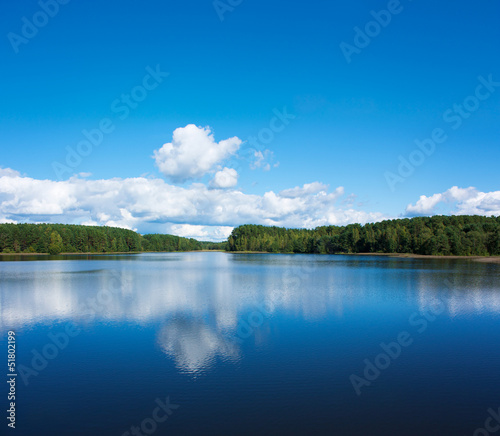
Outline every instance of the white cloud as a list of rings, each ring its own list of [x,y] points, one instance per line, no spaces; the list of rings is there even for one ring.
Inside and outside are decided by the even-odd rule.
[[[22,175],[19,172],[9,168],[1,168],[0,166],[0,177],[4,177],[5,176],[10,177],[14,177]]]
[[[288,198],[292,198],[301,197],[306,195],[315,194],[319,192],[326,192],[329,186],[319,182],[312,182],[314,183],[306,184],[302,187],[297,187],[289,189],[283,190],[280,192],[280,196]],[[344,188],[340,187],[338,192],[339,196],[343,194],[343,189]]]
[[[185,224],[173,224],[167,226],[165,229],[165,233],[172,234],[183,237],[209,241],[227,239],[234,228],[230,226],[209,226]]]
[[[206,369],[213,363],[215,356],[219,355],[226,359],[232,359],[236,360],[238,357],[238,350],[235,343],[227,340],[224,336],[201,320],[190,317],[184,318],[175,318],[162,328],[158,335],[158,342],[162,350],[168,355],[174,358],[177,366],[183,371],[194,374]]]
[[[479,191],[474,187],[464,188],[459,188],[455,186],[442,193],[437,193],[429,197],[422,195],[414,205],[409,204],[406,209],[406,215],[412,216],[415,215],[425,215],[434,214],[439,207],[446,204],[452,207],[451,213],[459,215],[481,215],[492,216],[500,215],[500,191],[495,191],[486,193]]]
[[[0,216],[0,224],[13,224],[17,223],[16,221],[11,219],[7,219],[5,216],[1,215]]]
[[[236,186],[238,179],[238,175],[237,170],[225,167],[222,170],[217,172],[214,177],[211,181],[209,185],[213,188],[230,188]]]
[[[250,168],[254,170],[260,168],[261,168],[265,171],[268,171],[272,168],[269,161],[273,159],[273,154],[270,150],[266,150],[262,151],[254,151],[253,157],[254,161],[250,163]],[[276,167],[278,164],[273,165]]]
[[[164,144],[160,149],[154,151],[154,158],[159,169],[163,174],[174,182],[184,182],[188,180],[199,178],[216,168],[218,164],[225,160],[235,153],[239,148],[242,142],[239,138],[233,137],[216,143],[209,127],[202,128],[190,123],[185,127],[176,129],[173,133],[172,142]]]
[[[340,209],[336,203],[343,194],[343,188],[339,187],[332,193],[328,193],[326,185],[316,182],[277,193],[269,191],[261,195],[250,195],[234,189],[212,189],[200,183],[194,183],[187,188],[168,184],[163,179],[138,177],[137,178],[93,180],[77,177],[64,181],[39,180],[23,176],[13,170],[3,170],[0,174],[0,219],[18,222],[42,222],[89,223],[135,229],[143,233],[157,232],[164,233],[170,232],[210,240],[220,240],[225,238],[233,226],[247,223],[293,227],[313,227],[332,224],[342,225],[354,222],[372,222],[387,218],[380,213],[371,213],[353,209]],[[186,223],[198,227],[185,227]]]
[[[437,204],[443,201],[443,194],[435,194],[430,197],[424,195],[420,196],[419,200],[417,201],[415,205],[409,204],[406,209],[406,214],[413,215],[423,215],[431,213],[435,208]]]

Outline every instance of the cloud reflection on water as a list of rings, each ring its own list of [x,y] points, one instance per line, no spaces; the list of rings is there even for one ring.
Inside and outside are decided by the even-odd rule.
[[[0,262],[0,324],[3,330],[28,328],[33,325],[69,321],[80,323],[136,323],[140,325],[157,324],[157,340],[161,349],[174,360],[180,370],[195,374],[209,367],[216,358],[238,360],[241,352],[239,345],[229,339],[235,337],[240,322],[247,313],[262,305],[273,308],[267,316],[284,315],[313,322],[343,317],[348,313],[382,304],[395,305],[397,311],[406,306],[424,310],[438,298],[443,301],[449,316],[476,313],[500,313],[499,269],[492,265],[461,262],[391,260],[374,257],[321,256],[303,255],[239,255],[220,253],[187,253],[183,254],[148,254],[134,257],[134,261],[108,260],[36,262]],[[96,304],[103,289],[114,289],[112,295],[102,304]],[[82,314],[82,307],[96,306],[95,317],[90,319]],[[452,291],[444,286],[445,279],[457,286]]]

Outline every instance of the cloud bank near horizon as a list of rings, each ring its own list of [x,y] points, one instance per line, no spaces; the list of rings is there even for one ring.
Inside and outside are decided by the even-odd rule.
[[[236,136],[216,142],[211,128],[189,124],[174,130],[171,141],[155,151],[152,157],[160,172],[168,181],[158,177],[139,177],[92,180],[89,173],[81,173],[63,181],[34,179],[10,168],[0,168],[0,222],[60,223],[113,226],[131,229],[144,233],[167,233],[204,240],[225,240],[234,227],[243,224],[258,224],[297,228],[312,228],[324,225],[362,224],[395,218],[382,212],[361,210],[354,207],[355,193],[345,194],[342,185],[330,191],[330,186],[317,181],[275,192],[271,190],[259,195],[245,193],[237,186],[239,175],[236,169],[230,167],[230,161],[246,150],[246,143]],[[429,196],[422,195],[415,204],[409,204],[399,217],[407,217],[434,214],[444,208],[451,214],[500,215],[500,191],[485,193],[473,187],[461,188],[455,186],[446,191]],[[249,169],[271,169],[263,163],[273,153],[266,150],[265,154],[250,152]],[[211,179],[203,184],[199,180],[208,174]]]
[[[223,177],[215,180],[226,189],[215,189],[200,183],[192,183],[188,188],[169,184],[162,179],[141,177],[91,180],[83,176],[76,176],[64,181],[40,180],[24,176],[13,169],[0,169],[0,222],[56,222],[114,226],[132,229],[142,232],[162,232],[210,240],[226,239],[234,226],[249,223],[293,227],[304,227],[311,228],[322,225],[341,225],[356,222],[362,223],[376,221],[386,218],[383,214],[376,212],[366,212],[350,208],[337,207],[338,200],[344,196],[344,190],[341,186],[328,193],[328,186],[317,182],[279,192],[269,191],[261,195],[248,194],[233,188],[232,172],[222,170]]]
[[[277,192],[269,191],[261,195],[247,194],[234,188],[233,172],[226,168],[219,172],[221,176],[217,183],[224,189],[214,189],[201,183],[193,183],[188,188],[169,184],[162,179],[145,177],[90,180],[86,175],[73,177],[65,181],[40,180],[24,176],[10,168],[0,169],[0,222],[43,222],[114,226],[136,230],[142,233],[159,232],[208,240],[221,240],[227,238],[234,226],[248,223],[303,228],[312,228],[323,225],[341,225],[372,222],[393,218],[380,212],[368,212],[352,208],[346,198],[343,187],[338,187],[331,193],[327,185],[315,182]],[[455,186],[444,192],[428,196],[422,195],[415,204],[409,204],[401,217],[435,214],[443,204],[452,208],[449,213],[456,214],[500,215],[500,191],[482,192],[473,187],[459,188]]]
[[[380,212],[368,212],[342,206],[342,200],[348,197],[341,186],[330,192],[327,185],[316,182],[278,192],[269,191],[261,195],[246,194],[236,189],[213,189],[201,183],[194,183],[188,187],[174,186],[159,178],[120,178],[91,180],[84,176],[76,176],[64,181],[41,180],[24,176],[13,169],[0,169],[0,222],[43,222],[114,226],[136,230],[142,233],[156,232],[167,233],[207,240],[224,240],[235,226],[248,223],[289,227],[312,228],[323,225],[341,225],[372,222],[392,218]],[[402,217],[433,214],[442,203],[454,206],[450,214],[500,215],[500,191],[484,193],[472,187],[464,188],[453,187],[448,190],[428,197],[424,195],[413,205],[408,205]]]
[[[473,187],[461,188],[455,186],[442,193],[437,193],[431,196],[422,195],[415,204],[409,204],[406,208],[405,214],[408,216],[415,216],[435,214],[444,206],[451,206],[451,213],[458,215],[475,215],[496,216],[500,216],[500,191],[482,192]]]

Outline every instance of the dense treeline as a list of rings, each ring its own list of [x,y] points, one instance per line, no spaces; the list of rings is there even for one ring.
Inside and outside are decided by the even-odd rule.
[[[227,241],[219,242],[204,241],[200,241],[203,250],[212,250],[227,251]]]
[[[253,225],[244,225],[234,229],[227,242],[204,242],[172,235],[157,234],[141,235],[133,231],[121,228],[57,224],[0,224],[0,252],[7,253],[95,253],[118,252],[214,250],[279,252],[290,253],[405,253],[429,255],[500,255],[500,217],[468,216],[436,216],[391,220],[363,225],[355,224],[344,226],[325,226],[314,229],[291,229]]]
[[[328,226],[318,227],[312,230],[304,229],[289,229],[256,225],[244,225],[234,229],[228,240],[227,249],[231,251],[253,251],[299,253],[405,253],[429,255],[500,255],[500,217],[468,216],[436,216],[391,220],[363,225],[355,224],[344,226]]]
[[[204,248],[202,243],[196,240],[167,234],[150,234],[142,236],[142,243],[143,251],[157,251],[155,252],[164,251],[187,251],[200,250]]]
[[[187,251],[203,249],[203,244],[198,240],[169,235],[147,235],[143,236],[133,231],[121,228],[59,224],[0,224],[0,252],[9,253],[43,253],[58,254],[62,252],[73,252],[78,253],[88,252],[92,253],[113,252],[166,251]]]

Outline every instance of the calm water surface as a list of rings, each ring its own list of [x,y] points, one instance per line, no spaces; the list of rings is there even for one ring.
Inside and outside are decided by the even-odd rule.
[[[473,262],[468,260],[406,259],[372,256],[277,255],[210,253],[159,253],[116,256],[74,256],[69,259],[28,258],[0,262],[1,359],[6,373],[6,331],[17,332],[17,429],[10,432],[3,417],[1,434],[38,435],[117,435],[130,434],[191,435],[473,435],[500,406],[500,265]],[[5,386],[1,405],[7,405]]]

